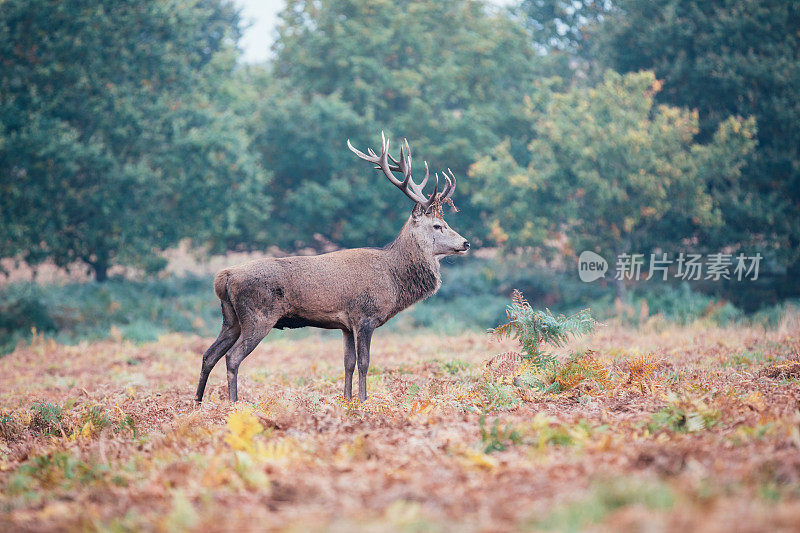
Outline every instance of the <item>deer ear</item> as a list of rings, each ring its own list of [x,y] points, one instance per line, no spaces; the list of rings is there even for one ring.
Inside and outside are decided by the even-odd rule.
[[[415,220],[419,218],[424,214],[422,206],[418,203],[416,203],[412,211],[412,216]]]

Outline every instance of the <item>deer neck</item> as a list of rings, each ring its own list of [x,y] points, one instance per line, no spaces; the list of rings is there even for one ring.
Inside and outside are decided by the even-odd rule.
[[[386,248],[390,271],[397,288],[397,313],[409,306],[434,294],[439,288],[441,283],[439,263],[433,255],[425,252],[409,230],[407,222],[396,239]]]

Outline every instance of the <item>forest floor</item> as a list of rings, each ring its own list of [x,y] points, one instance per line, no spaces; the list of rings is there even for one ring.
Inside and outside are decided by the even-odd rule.
[[[520,530],[667,531],[796,531],[800,519],[800,328],[796,321],[774,330],[655,324],[635,330],[606,325],[568,348],[594,350],[595,379],[567,379],[559,393],[544,393],[515,385],[520,359],[512,355],[516,342],[478,333],[447,337],[425,334],[409,337],[377,332],[373,341],[367,403],[345,402],[341,397],[343,377],[341,339],[330,335],[283,335],[261,344],[239,369],[239,404],[226,401],[224,361],[212,373],[203,408],[195,408],[193,398],[202,352],[212,340],[190,335],[167,335],[148,345],[111,340],[65,346],[38,337],[0,360],[0,531],[87,530],[115,531],[396,530],[493,531]]]

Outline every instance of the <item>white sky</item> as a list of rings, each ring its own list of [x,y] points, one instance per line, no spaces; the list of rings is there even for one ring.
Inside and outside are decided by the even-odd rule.
[[[236,0],[236,4],[242,8],[242,17],[244,24],[251,24],[245,31],[239,45],[244,49],[242,60],[248,63],[260,62],[269,58],[271,54],[270,48],[276,36],[275,29],[277,22],[277,14],[285,5],[285,0]]]
[[[271,56],[270,48],[276,36],[277,13],[285,6],[285,0],[235,0],[236,4],[242,8],[242,18],[245,24],[251,25],[246,29],[240,43],[244,52],[242,60],[247,63],[263,62]],[[488,2],[498,5],[510,5],[517,0],[488,0]]]

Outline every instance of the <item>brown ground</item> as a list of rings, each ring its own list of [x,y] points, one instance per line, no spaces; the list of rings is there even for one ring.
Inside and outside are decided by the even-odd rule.
[[[288,335],[263,343],[240,368],[240,404],[225,402],[224,363],[212,373],[206,402],[200,411],[191,402],[203,351],[212,340],[172,334],[145,346],[110,340],[67,347],[39,339],[0,360],[0,530],[311,530],[560,530],[733,531],[796,530],[800,522],[800,362],[800,326],[787,323],[776,331],[652,325],[638,331],[606,326],[580,344],[592,348],[609,377],[603,382],[585,380],[564,393],[545,395],[512,386],[514,359],[495,359],[489,372],[485,364],[492,356],[514,349],[513,341],[500,342],[480,333],[446,338],[429,335],[408,338],[377,333],[373,344],[368,403],[348,405],[340,398],[342,384],[341,339],[327,335]],[[37,402],[61,407],[61,419],[49,415]]]

